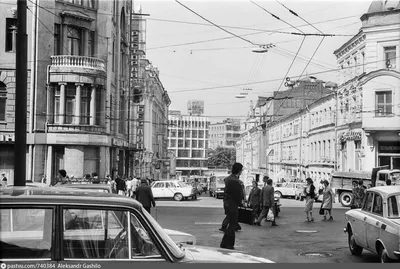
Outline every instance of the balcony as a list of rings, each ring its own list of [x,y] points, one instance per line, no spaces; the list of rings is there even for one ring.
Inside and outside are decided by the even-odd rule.
[[[100,81],[94,81],[93,76],[102,78],[105,82],[106,74],[106,65],[104,60],[97,58],[84,56],[68,55],[58,55],[56,56],[51,56],[51,63],[49,72],[50,74],[50,82],[78,82],[85,83],[100,84],[105,85]]]

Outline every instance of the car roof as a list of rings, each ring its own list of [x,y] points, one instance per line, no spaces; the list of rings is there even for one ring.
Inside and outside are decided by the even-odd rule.
[[[79,184],[72,183],[74,184],[63,184],[62,187],[72,188],[87,189],[110,189],[111,187],[111,185],[109,184],[95,184],[97,183],[91,184],[92,183],[87,184],[83,183],[77,183]]]
[[[58,204],[79,204],[117,206],[128,207],[132,207],[141,211],[142,205],[134,199],[121,195],[111,193],[87,191],[83,189],[75,188],[74,189],[66,187],[33,187],[29,186],[21,187],[14,186],[12,187],[5,187],[0,189],[0,198],[1,204],[8,203],[17,204],[15,203],[43,204],[49,204],[53,205]]]
[[[394,185],[390,186],[384,186],[374,187],[367,190],[369,191],[376,191],[386,196],[393,194],[400,194],[400,185]]]

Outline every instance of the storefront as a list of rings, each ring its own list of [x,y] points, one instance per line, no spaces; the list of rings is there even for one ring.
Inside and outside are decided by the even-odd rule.
[[[385,165],[389,165],[390,169],[400,169],[400,141],[378,141],[378,165],[381,166]]]

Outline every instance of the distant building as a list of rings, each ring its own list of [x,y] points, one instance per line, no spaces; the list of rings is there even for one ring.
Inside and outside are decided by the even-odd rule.
[[[208,158],[206,152],[209,147],[209,128],[210,122],[208,117],[198,116],[182,115],[176,111],[170,111],[168,117],[169,121],[168,128],[168,150],[176,156],[176,168],[177,174],[181,174],[183,176],[198,175],[202,175],[208,168],[207,162]]]
[[[315,77],[310,76],[296,81],[287,81],[285,84],[287,88],[285,91],[275,91],[270,97],[259,97],[256,108],[260,110],[259,113],[262,121],[273,121],[291,114],[297,110],[304,108],[315,101],[325,96],[334,93],[330,88],[326,87],[326,82],[318,79]]]
[[[218,146],[223,147],[227,147],[232,148],[236,146],[236,142],[240,140],[240,120],[236,119],[228,118],[219,123],[210,124],[210,134],[209,138],[210,144],[210,148],[213,149],[217,148]]]

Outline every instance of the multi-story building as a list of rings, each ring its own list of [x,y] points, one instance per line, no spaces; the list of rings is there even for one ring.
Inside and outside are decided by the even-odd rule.
[[[310,76],[296,81],[287,81],[285,84],[287,89],[283,91],[275,91],[270,97],[259,97],[256,107],[260,110],[261,118],[263,122],[273,121],[291,114],[299,109],[304,108],[308,105],[321,98],[332,93],[334,93],[327,87],[325,82],[314,77]]]
[[[12,3],[0,3],[0,26],[2,30],[0,32],[0,40],[3,40],[0,44],[0,132],[0,172],[5,174],[11,184],[14,175],[13,158],[14,158],[15,124],[15,98],[16,88],[15,81],[16,77],[15,62],[16,58],[17,10],[16,1],[14,6]],[[35,21],[31,13],[27,11],[27,32],[31,32]],[[28,72],[27,94],[31,94],[31,67]],[[31,114],[28,114],[27,123],[27,129],[30,134],[32,127],[30,119]],[[32,50],[28,50],[28,62],[32,62]],[[28,47],[32,47],[32,39],[28,37]],[[31,102],[28,102],[27,107],[28,111],[30,110]],[[31,4],[28,3],[28,7],[32,10],[34,10]]]
[[[342,171],[357,170],[370,170],[373,166],[388,165],[392,168],[400,168],[400,139],[399,135],[400,125],[400,99],[398,95],[400,82],[400,3],[396,1],[373,1],[368,10],[361,18],[362,26],[358,34],[356,35],[334,52],[338,63],[342,70],[339,74],[338,103],[338,133],[339,151],[338,170]]]
[[[268,136],[269,146],[267,149],[268,168],[268,174],[277,180],[284,178],[285,180],[297,178],[303,180],[307,177],[311,177],[315,180],[328,179],[335,167],[335,115],[336,99],[335,94],[331,94],[316,101],[305,108],[301,109],[290,115],[282,118],[267,125],[269,132]]]
[[[124,176],[133,175],[136,162],[133,154],[138,152],[136,123],[140,123],[139,116],[150,122],[157,121],[162,125],[160,118],[165,118],[162,124],[167,125],[167,112],[170,101],[158,78],[158,73],[151,69],[147,71],[143,105],[147,108],[148,112],[132,104],[134,84],[130,79],[130,44],[135,41],[131,37],[130,15],[133,7],[133,0],[109,1],[84,1],[58,0],[52,1],[28,2],[28,19],[33,22],[28,24],[28,36],[32,37],[28,45],[31,76],[28,99],[27,162],[27,180],[40,181],[44,174],[49,181],[56,176],[59,169],[65,169],[69,175],[79,179],[88,173],[97,172],[101,178],[108,174]],[[11,141],[14,130],[15,66],[12,59],[15,58],[15,19],[13,5],[0,3],[3,29],[9,28],[5,37],[8,41],[0,45],[0,57],[11,64],[0,73],[0,111],[5,109],[4,120],[0,120],[0,135]],[[7,170],[10,179],[12,177],[13,147],[0,142],[1,152],[0,170]],[[152,128],[147,127],[151,138],[146,145],[149,152],[159,156],[161,151],[154,148]],[[159,160],[154,161],[149,154],[141,155],[157,169]],[[167,133],[165,128],[154,133]]]
[[[222,121],[222,122],[210,124],[209,136],[210,148],[214,149],[218,147],[226,147],[230,148],[235,147],[236,143],[240,138],[240,119],[235,119],[229,118]]]
[[[236,161],[241,163],[244,165],[241,179],[246,185],[251,183],[255,179],[262,180],[262,176],[266,173],[266,158],[265,154],[266,138],[266,133],[265,124],[260,125],[259,120],[255,115],[255,111],[251,101],[248,115],[245,121],[241,121],[241,126],[240,133],[241,131],[240,140],[236,144]]]
[[[208,169],[207,160],[208,160],[207,151],[209,147],[209,128],[210,122],[208,117],[202,116],[181,115],[180,111],[170,111],[168,116],[169,122],[168,129],[169,151],[173,152],[176,157],[176,171],[180,173],[182,176],[201,175]]]

